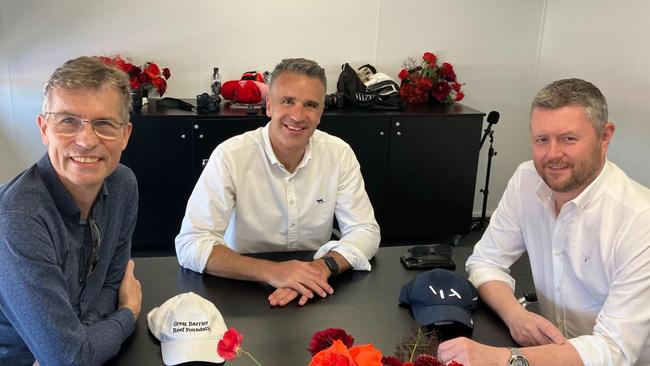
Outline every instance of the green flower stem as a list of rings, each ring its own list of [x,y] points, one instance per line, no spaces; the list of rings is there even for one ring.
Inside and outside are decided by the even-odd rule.
[[[415,352],[420,342],[421,333],[421,329],[422,328],[418,327],[418,331],[415,343],[414,344],[409,358],[409,362],[412,362],[415,354]]]
[[[258,366],[262,366],[250,353],[242,349],[241,348],[240,352],[246,355]]]

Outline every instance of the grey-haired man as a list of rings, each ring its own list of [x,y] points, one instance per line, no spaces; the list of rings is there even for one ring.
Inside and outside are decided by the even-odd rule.
[[[139,282],[134,276],[134,262],[130,260],[131,238],[136,220],[138,196],[135,177],[129,169],[119,164],[121,153],[126,146],[131,132],[129,117],[130,98],[128,77],[121,71],[105,65],[97,58],[81,57],[67,62],[54,72],[46,85],[42,113],[36,118],[42,140],[48,152],[34,165],[0,187],[0,313],[0,365],[100,365],[116,354],[121,344],[133,331],[140,309],[142,296]]]

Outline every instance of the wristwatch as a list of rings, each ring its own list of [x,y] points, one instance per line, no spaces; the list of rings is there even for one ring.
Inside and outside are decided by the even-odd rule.
[[[330,256],[325,256],[321,258],[325,261],[326,265],[330,271],[332,275],[336,274],[339,270],[339,266],[334,257]]]
[[[525,357],[522,352],[519,348],[509,348],[510,352],[511,350],[511,355],[507,365],[510,366],[529,366],[529,362],[528,361]]]

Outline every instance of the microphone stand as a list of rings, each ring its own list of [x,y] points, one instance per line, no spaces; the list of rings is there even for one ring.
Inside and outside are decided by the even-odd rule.
[[[492,157],[497,155],[497,153],[493,146],[494,138],[494,132],[492,129],[493,122],[488,119],[488,127],[484,130],[484,134],[481,140],[479,151],[481,150],[487,137],[489,137],[490,145],[489,144],[487,167],[484,188],[480,189],[480,191],[483,195],[482,209],[481,218],[470,228],[473,230],[483,229],[487,227],[488,223],[486,216],[487,201],[489,192],[489,186]]]

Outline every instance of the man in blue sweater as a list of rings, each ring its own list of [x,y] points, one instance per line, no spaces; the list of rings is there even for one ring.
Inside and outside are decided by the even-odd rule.
[[[140,284],[134,276],[134,262],[130,260],[131,238],[136,220],[138,197],[136,179],[128,168],[119,164],[121,153],[127,144],[132,128],[129,118],[130,97],[128,77],[121,71],[105,65],[96,58],[82,57],[67,62],[54,72],[45,87],[42,114],[38,115],[37,122],[43,143],[47,146],[47,153],[35,164],[0,188],[0,365],[92,365],[101,364],[116,354],[121,344],[133,331],[140,310],[142,297]]]

